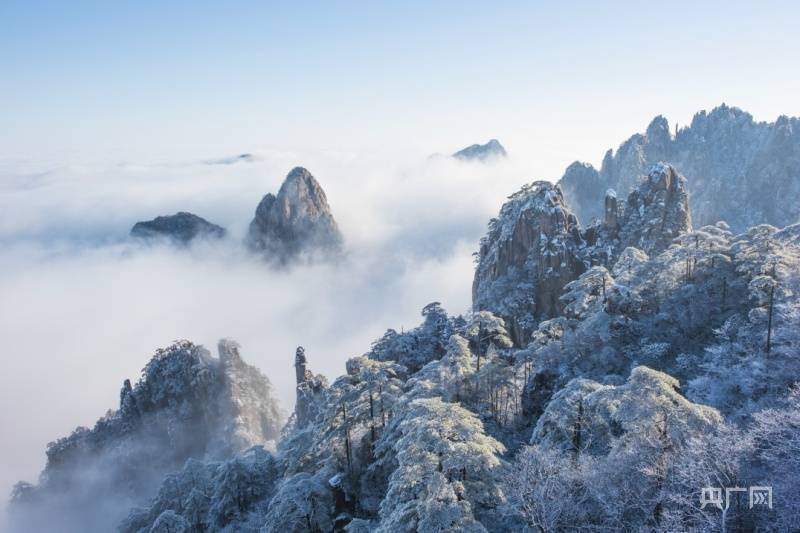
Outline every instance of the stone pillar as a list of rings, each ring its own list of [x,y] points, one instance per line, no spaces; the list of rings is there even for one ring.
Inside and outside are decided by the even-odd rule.
[[[617,229],[618,225],[618,208],[616,192],[612,189],[608,189],[605,196],[605,203],[604,226],[613,230]]]
[[[302,346],[298,346],[296,353],[295,359],[296,381],[298,385],[306,380],[306,365],[307,361],[304,348]]]

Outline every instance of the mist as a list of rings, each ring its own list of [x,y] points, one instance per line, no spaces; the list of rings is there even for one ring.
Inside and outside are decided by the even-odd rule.
[[[468,311],[473,268],[472,256],[489,219],[496,214],[505,197],[536,177],[524,169],[536,166],[513,158],[491,164],[458,162],[446,157],[365,155],[336,153],[304,154],[263,151],[248,162],[207,164],[222,154],[199,154],[195,160],[132,162],[101,161],[39,162],[1,161],[0,206],[0,334],[4,340],[0,381],[0,423],[8,430],[0,445],[0,482],[4,503],[16,480],[34,481],[43,467],[46,443],[68,434],[78,425],[90,426],[108,409],[116,409],[123,379],[135,380],[156,349],[182,338],[213,348],[222,336],[240,341],[245,360],[261,369],[274,384],[285,412],[291,412],[294,400],[293,350],[303,344],[312,369],[333,378],[342,373],[347,358],[364,353],[387,328],[410,328],[421,322],[420,309],[430,301],[439,301],[452,315]],[[273,270],[245,251],[240,242],[263,194],[277,191],[287,172],[296,165],[306,166],[322,184],[345,239],[346,255],[340,262]],[[187,210],[228,228],[231,238],[216,243],[200,242],[187,249],[131,243],[126,234],[136,221]]]

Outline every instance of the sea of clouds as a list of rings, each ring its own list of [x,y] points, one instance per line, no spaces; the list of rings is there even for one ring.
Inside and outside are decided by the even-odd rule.
[[[248,162],[209,164],[212,158],[142,162],[94,161],[84,162],[0,160],[0,336],[3,340],[0,382],[0,424],[5,430],[0,445],[0,494],[3,501],[16,480],[34,481],[43,466],[45,445],[80,425],[91,426],[108,408],[116,408],[123,379],[135,380],[155,350],[177,339],[189,339],[215,350],[217,339],[230,336],[241,343],[244,359],[260,368],[273,382],[285,411],[290,412],[294,401],[293,355],[297,345],[304,345],[312,369],[332,378],[342,373],[347,358],[364,353],[387,328],[411,328],[419,324],[422,306],[438,300],[452,315],[469,311],[474,252],[487,225],[508,195],[533,178],[523,162],[514,158],[489,164],[460,162],[447,157],[398,157],[336,153],[301,154],[264,151]],[[267,192],[276,192],[287,173],[296,165],[306,166],[322,185],[346,241],[347,257],[337,264],[299,265],[284,271],[271,270],[240,245],[259,199]],[[126,237],[134,222],[188,210],[229,229],[230,239],[216,243],[199,243],[187,249],[137,244]]]

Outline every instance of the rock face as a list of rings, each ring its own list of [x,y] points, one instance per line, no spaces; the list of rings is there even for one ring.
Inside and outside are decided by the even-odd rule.
[[[228,422],[218,434],[222,437],[218,441],[218,448],[235,452],[244,450],[258,444],[264,444],[268,441],[273,441],[279,438],[283,417],[277,401],[273,396],[271,383],[257,368],[244,362],[240,355],[240,345],[231,339],[223,339],[218,344],[219,359],[223,375],[223,393],[219,398],[223,419]]]
[[[304,348],[300,345],[296,351],[294,364],[296,373],[296,401],[294,417],[294,421],[295,427],[301,428],[306,426],[314,420],[322,406],[324,399],[322,394],[328,386],[327,379],[321,375],[314,375],[312,371],[307,367],[307,360]]]
[[[71,435],[48,444],[47,462],[38,486],[29,489],[35,505],[14,519],[22,531],[49,530],[112,530],[127,508],[152,496],[164,473],[177,470],[190,458],[223,458],[257,445],[265,445],[279,437],[283,418],[270,383],[264,375],[241,359],[238,344],[227,339],[219,342],[219,359],[212,358],[205,348],[182,340],[158,352],[143,370],[141,379],[133,386],[125,379],[120,395],[120,407],[99,419],[93,429],[78,428]],[[58,527],[39,520],[53,520],[55,516],[59,520]]]
[[[289,173],[276,196],[270,193],[263,198],[257,207],[255,216],[250,225],[246,243],[251,250],[264,255],[267,259],[280,264],[285,264],[303,256],[310,257],[320,255],[326,257],[338,254],[341,250],[343,239],[331,212],[323,189],[309,171],[301,167],[296,167]]]
[[[635,247],[649,254],[656,254],[666,249],[674,238],[691,230],[692,224],[686,178],[679,174],[672,166],[659,162],[651,170],[639,186],[630,193],[624,207],[618,224],[620,241],[623,249],[630,246]],[[605,218],[608,225],[614,217],[610,215]]]
[[[751,115],[739,109],[722,105],[709,113],[702,111],[695,115],[690,126],[680,129],[673,135],[665,118],[660,116],[652,121],[644,134],[636,134],[620,145],[615,154],[611,149],[606,154],[599,172],[589,165],[585,171],[577,172],[573,163],[559,182],[567,200],[582,221],[587,222],[600,215],[604,191],[611,187],[624,196],[637,184],[638,177],[657,161],[665,161],[673,165],[678,171],[691,178],[692,210],[696,223],[702,226],[725,220],[735,232],[760,223],[769,223],[780,227],[797,222],[800,217],[800,204],[794,200],[800,195],[800,119],[781,116],[775,123],[755,122]]]
[[[476,311],[487,310],[505,319],[515,343],[523,343],[538,321],[554,317],[561,312],[559,297],[563,286],[577,278],[586,268],[579,256],[583,243],[577,219],[566,206],[560,188],[548,182],[540,181],[525,187],[510,197],[509,201],[501,208],[500,215],[489,223],[489,232],[481,241],[473,287],[473,306]]]
[[[130,236],[147,240],[160,239],[167,239],[178,245],[186,245],[195,239],[202,238],[215,239],[225,237],[227,233],[225,229],[189,212],[180,212],[174,215],[157,217],[153,220],[138,222],[131,228]]]
[[[474,144],[454,153],[452,157],[462,160],[472,160],[485,161],[490,159],[507,157],[507,152],[497,139],[493,139],[482,145],[478,144]]]
[[[587,246],[582,256],[592,265],[613,266],[622,251],[629,247],[637,248],[649,255],[656,255],[666,249],[674,238],[692,230],[692,223],[687,180],[668,164],[658,163],[651,168],[648,174],[629,195],[625,202],[618,201],[615,190],[610,189],[606,192],[603,222],[596,222],[583,233]]]
[[[657,254],[666,249],[674,238],[692,229],[687,180],[668,164],[660,163],[653,166],[625,202],[619,202],[613,189],[608,191],[601,205],[602,218],[584,231],[565,203],[560,187],[547,182],[536,182],[514,194],[502,208],[498,217],[490,222],[488,234],[481,240],[473,286],[473,307],[476,311],[487,310],[501,317],[509,324],[512,337],[517,344],[524,344],[538,322],[561,315],[563,304],[560,299],[564,287],[594,265],[612,266],[626,247],[635,247],[649,254]]]
[[[559,186],[571,207],[575,212],[580,214],[580,219],[585,225],[592,221],[603,217],[602,203],[596,199],[602,199],[604,192],[609,188],[601,179],[596,169],[590,164],[575,161],[567,168],[564,175],[559,182]]]

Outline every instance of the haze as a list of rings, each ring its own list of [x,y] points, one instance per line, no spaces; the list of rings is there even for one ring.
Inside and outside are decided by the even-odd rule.
[[[506,196],[533,179],[557,180],[567,165],[577,159],[598,164],[605,150],[644,128],[655,114],[685,125],[695,112],[726,102],[751,112],[759,121],[800,114],[796,3],[674,2],[667,5],[577,3],[559,8],[535,3],[404,3],[402,7],[352,2],[303,5],[253,2],[233,4],[191,3],[9,2],[0,5],[0,221],[0,332],[4,345],[0,359],[0,424],[15,436],[0,441],[0,497],[4,501],[15,480],[34,480],[43,465],[45,444],[115,408],[123,379],[136,377],[155,349],[183,337],[213,348],[222,336],[240,341],[244,357],[271,377],[288,412],[293,403],[292,359],[296,345],[304,345],[313,369],[334,378],[348,357],[362,354],[386,329],[416,326],[422,306],[437,299],[453,314],[469,309],[473,252]],[[305,165],[323,185],[346,240],[348,258],[339,265],[306,266],[274,273],[242,251],[238,244],[262,194],[275,191],[294,165]],[[138,247],[125,240],[132,223],[180,210],[191,211],[232,230],[231,241],[183,250]],[[486,166],[430,157],[497,137],[512,154],[508,161]],[[259,156],[254,163],[208,166],[207,161],[248,152]]]

